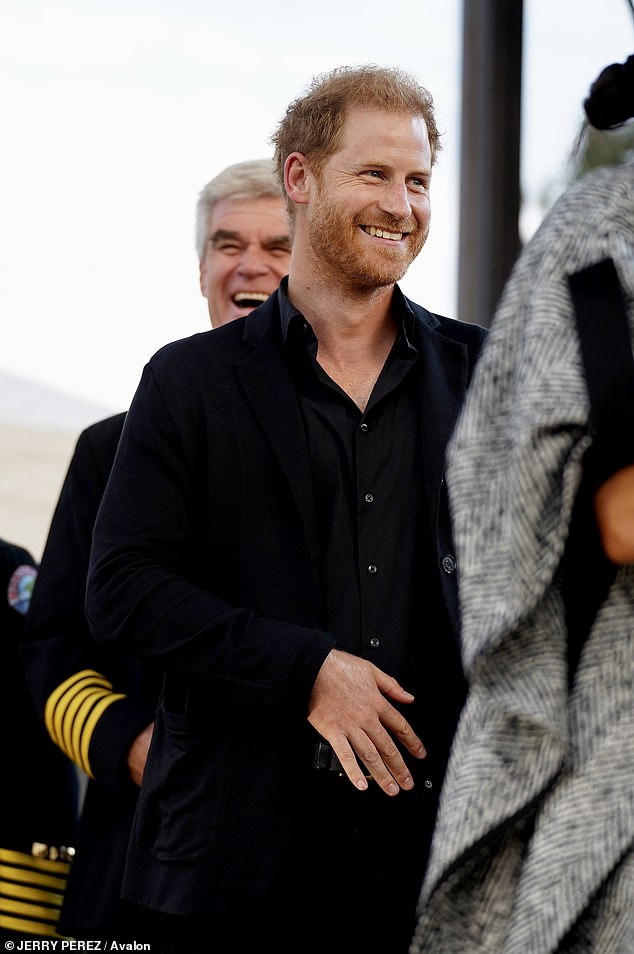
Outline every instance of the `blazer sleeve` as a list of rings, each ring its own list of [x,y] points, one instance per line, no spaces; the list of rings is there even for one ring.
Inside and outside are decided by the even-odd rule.
[[[95,643],[85,616],[84,601],[93,525],[115,453],[123,415],[84,430],[78,439],[52,520],[21,644],[21,657],[32,695],[49,734],[62,751],[88,775],[115,790],[132,785],[127,772],[126,757],[134,737],[153,720],[154,705],[128,666],[114,664],[111,656]]]
[[[209,554],[213,552],[213,539],[200,540],[199,525],[202,520],[195,487],[197,466],[196,445],[207,438],[201,429],[210,422],[195,423],[208,389],[185,386],[173,360],[171,368],[146,366],[126,420],[115,464],[96,522],[87,591],[87,614],[95,637],[102,643],[112,642],[157,663],[162,669],[184,675],[189,682],[213,691],[215,700],[235,705],[253,705],[263,707],[306,706],[319,668],[335,643],[333,636],[314,628],[260,615],[250,608],[231,605],[213,593],[213,579],[200,579],[200,567],[208,564]],[[227,488],[225,505],[238,505]],[[257,549],[257,527],[250,546]]]

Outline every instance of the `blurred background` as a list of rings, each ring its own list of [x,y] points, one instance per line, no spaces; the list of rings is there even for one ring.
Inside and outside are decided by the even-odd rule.
[[[402,283],[403,291],[432,310],[458,317],[462,87],[465,10],[481,0],[364,0],[329,0],[301,5],[290,0],[41,0],[0,0],[0,118],[2,134],[0,193],[0,535],[28,547],[39,560],[57,495],[80,428],[129,405],[146,359],[165,342],[209,328],[207,306],[199,291],[194,238],[194,208],[201,187],[229,163],[272,155],[269,139],[288,103],[303,91],[312,76],[335,66],[368,63],[397,66],[413,73],[433,94],[444,143],[432,184],[432,225],[428,244]],[[518,228],[521,241],[528,239],[571,175],[570,151],[582,121],[582,101],[601,68],[634,52],[634,20],[628,0],[524,0],[521,45],[521,103]]]

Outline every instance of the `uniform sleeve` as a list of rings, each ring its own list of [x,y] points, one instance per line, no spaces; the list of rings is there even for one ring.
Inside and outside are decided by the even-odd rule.
[[[37,567],[30,553],[23,548],[2,540],[0,546],[0,718],[3,726],[3,764],[6,769],[0,817],[0,932],[3,936],[26,935],[58,937],[57,929],[73,852],[77,804],[75,780],[71,765],[51,743],[35,711],[23,674],[18,652],[18,647],[37,574]]]
[[[109,654],[95,644],[85,616],[84,601],[93,525],[116,449],[119,429],[111,427],[84,430],[78,441],[58,500],[41,563],[21,646],[23,663],[32,694],[50,736],[59,748],[89,776],[116,790],[132,784],[127,775],[126,756],[133,739],[153,719],[153,706],[125,675],[125,665],[114,666]]]

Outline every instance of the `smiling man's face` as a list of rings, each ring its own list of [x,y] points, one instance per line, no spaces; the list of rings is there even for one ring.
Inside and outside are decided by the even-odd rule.
[[[308,210],[308,227],[311,247],[320,265],[333,279],[353,286],[371,288],[393,284],[402,277],[425,243],[428,234],[431,214],[430,195],[432,160],[426,123],[422,117],[376,109],[352,108],[346,117],[340,148],[327,159],[315,181],[315,189]]]
[[[277,289],[280,281],[288,272],[291,246],[288,217],[283,199],[272,196],[253,199],[223,199],[214,205],[209,219],[205,251],[200,263],[200,285],[203,296],[207,298],[212,327],[216,327],[248,314]]]

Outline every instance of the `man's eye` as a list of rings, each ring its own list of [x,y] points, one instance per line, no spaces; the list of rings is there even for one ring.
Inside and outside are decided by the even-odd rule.
[[[215,249],[224,253],[233,254],[240,252],[240,247],[234,243],[222,243],[218,243],[218,244],[214,246]]]

